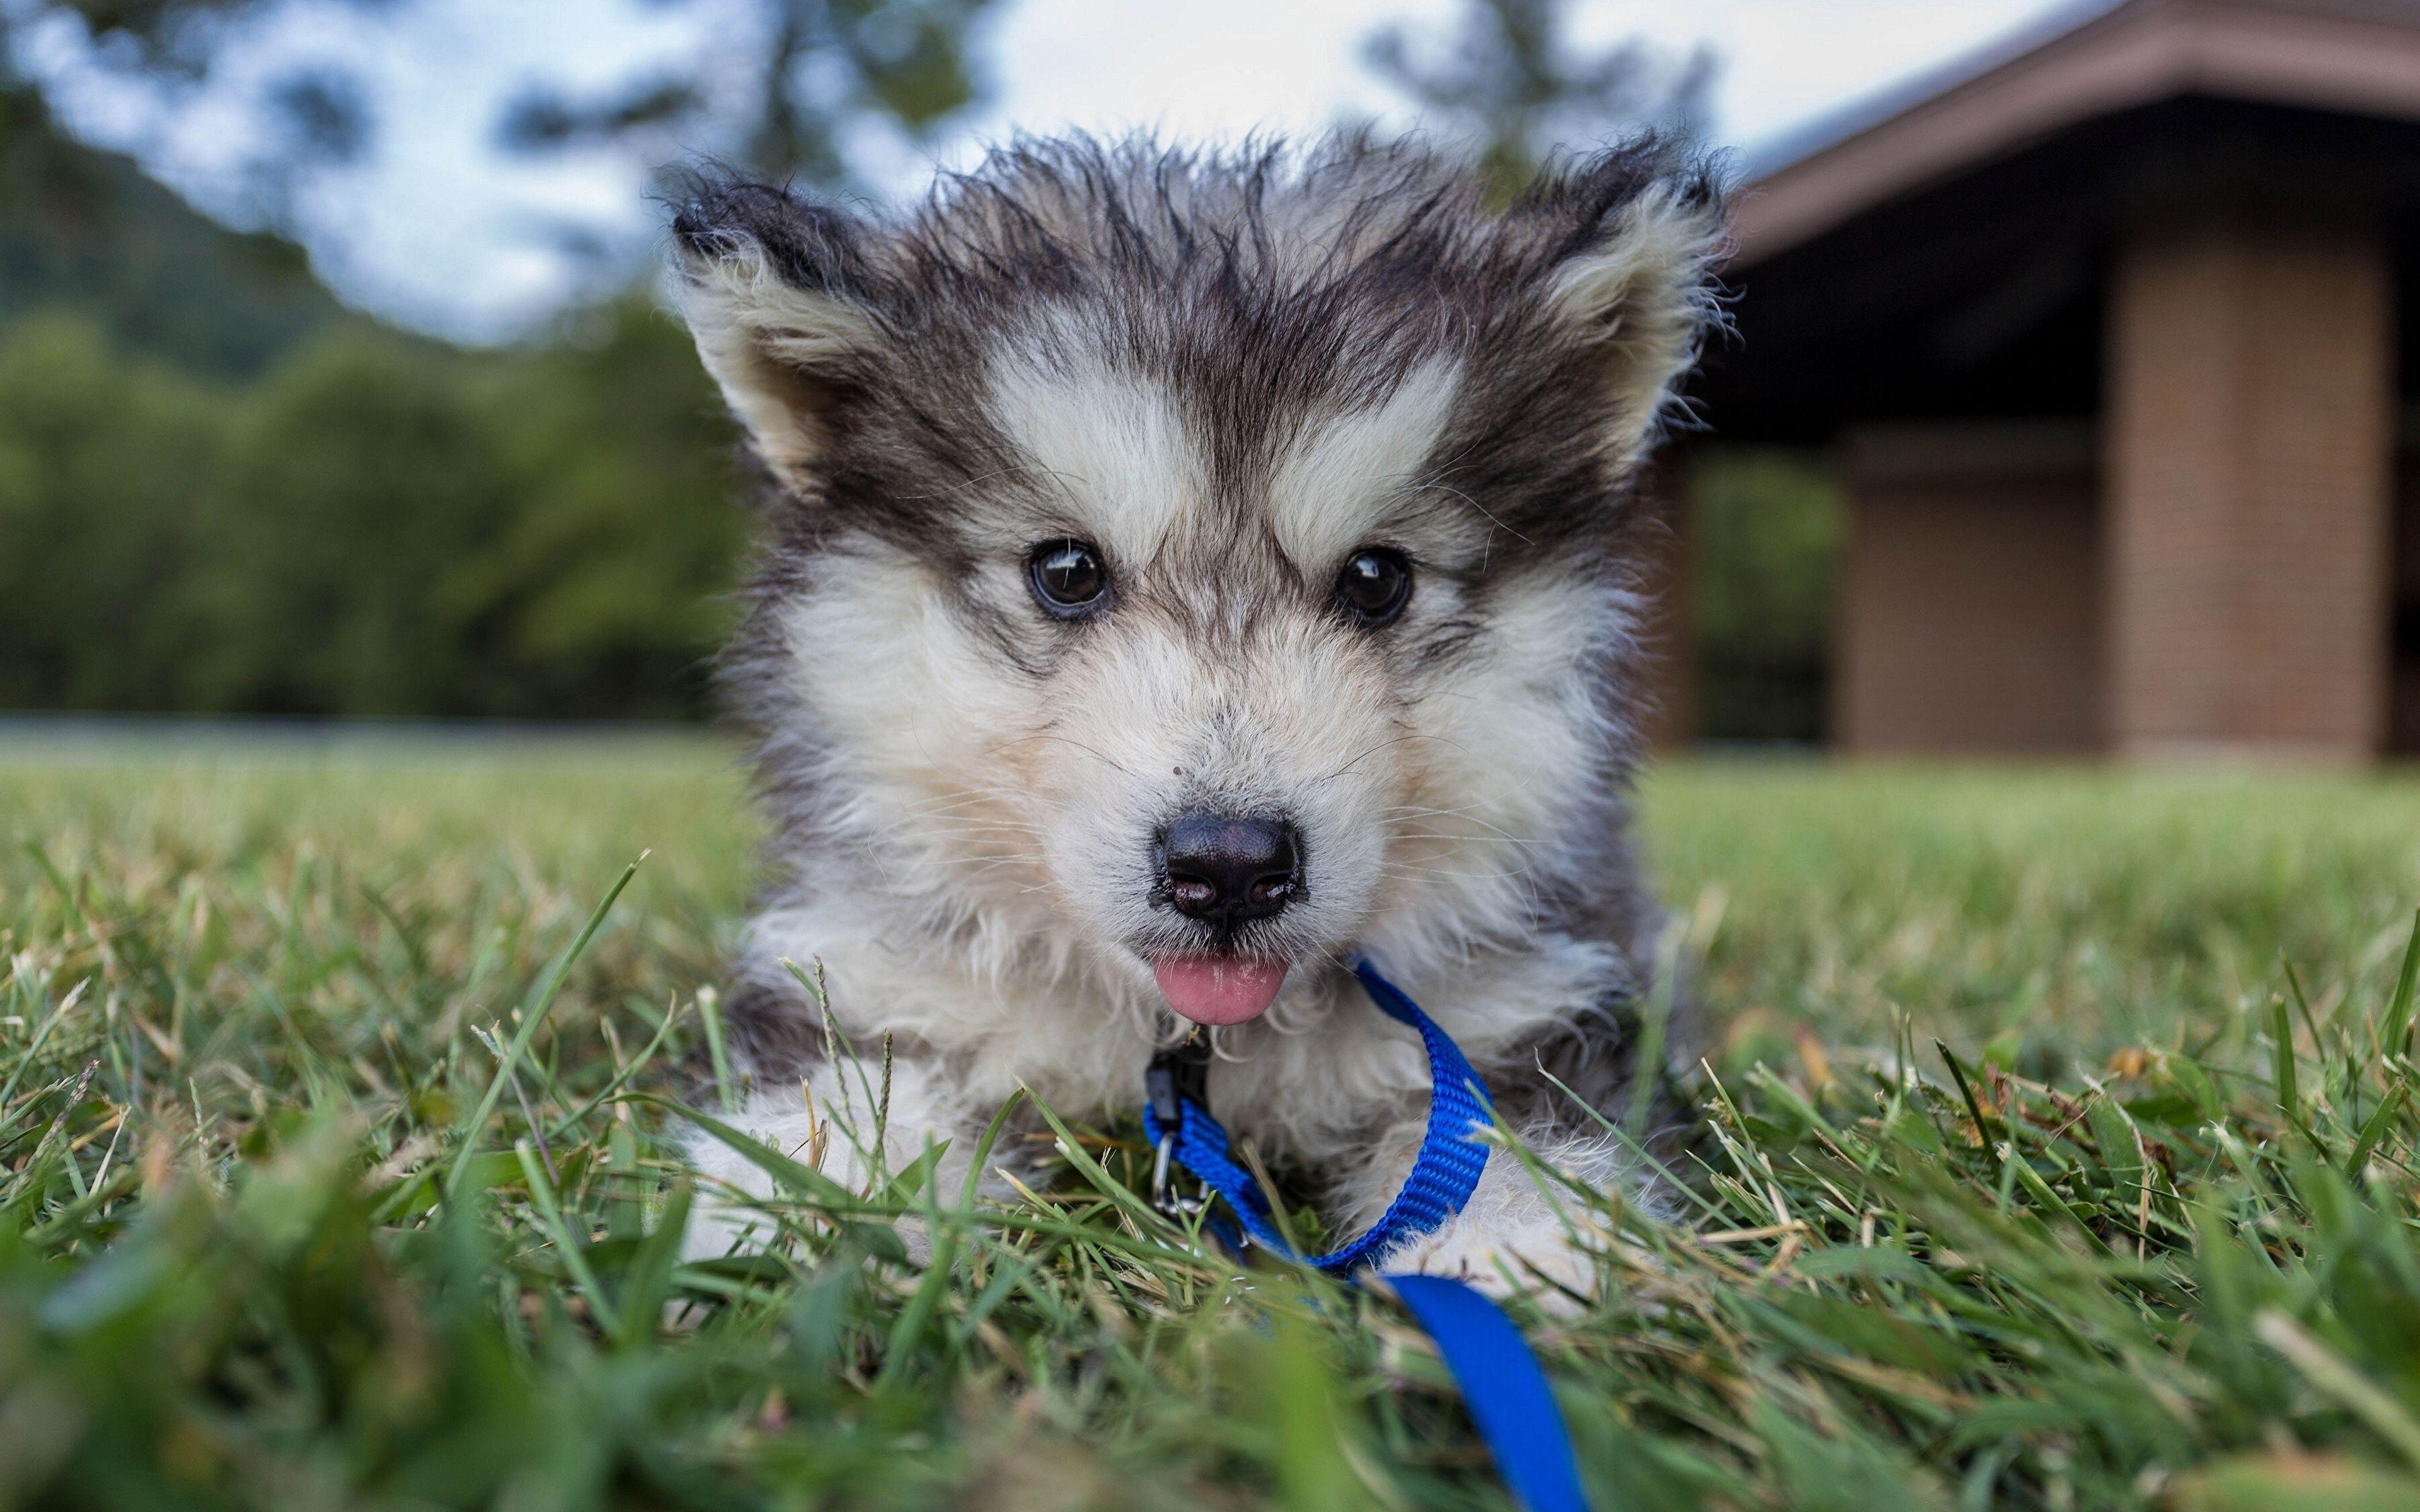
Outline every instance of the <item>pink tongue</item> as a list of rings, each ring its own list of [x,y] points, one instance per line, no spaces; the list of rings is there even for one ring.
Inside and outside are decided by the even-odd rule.
[[[1168,956],[1152,962],[1158,986],[1171,1008],[1189,1020],[1207,1026],[1225,1026],[1244,1023],[1265,1011],[1277,995],[1288,972],[1287,963],[1207,956]]]

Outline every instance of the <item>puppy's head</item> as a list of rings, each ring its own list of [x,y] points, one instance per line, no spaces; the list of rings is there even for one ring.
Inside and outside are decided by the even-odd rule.
[[[769,543],[736,682],[766,735],[768,787],[810,869],[820,865],[982,948],[1108,964],[1198,1022],[1235,1023],[1267,1008],[1294,964],[1371,943],[1402,959],[1533,932],[1606,866],[1624,746],[1628,482],[1697,339],[1720,211],[1707,177],[1651,143],[1566,166],[1498,216],[1459,170],[1419,150],[1342,140],[1295,157],[1190,158],[1143,146],[1039,145],[1002,153],[903,222],[881,224],[758,186],[701,191],[676,220],[684,305],[702,351],[776,485]]]

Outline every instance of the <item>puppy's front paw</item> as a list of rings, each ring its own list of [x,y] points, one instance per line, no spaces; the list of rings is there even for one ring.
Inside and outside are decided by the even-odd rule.
[[[1387,1257],[1383,1269],[1456,1278],[1498,1298],[1523,1292],[1553,1310],[1570,1310],[1597,1298],[1599,1271],[1596,1257],[1560,1219],[1546,1213],[1511,1226],[1484,1223],[1465,1212],[1432,1234]]]

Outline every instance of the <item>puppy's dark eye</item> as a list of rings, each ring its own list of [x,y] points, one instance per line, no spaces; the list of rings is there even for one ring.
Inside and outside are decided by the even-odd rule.
[[[1375,627],[1389,623],[1401,613],[1409,597],[1412,585],[1411,564],[1402,554],[1391,549],[1373,548],[1357,552],[1342,568],[1336,589],[1338,604],[1350,618],[1362,627]]]
[[[1068,538],[1037,546],[1028,558],[1028,579],[1037,600],[1047,612],[1063,620],[1092,616],[1107,607],[1109,590],[1109,574],[1094,547]]]

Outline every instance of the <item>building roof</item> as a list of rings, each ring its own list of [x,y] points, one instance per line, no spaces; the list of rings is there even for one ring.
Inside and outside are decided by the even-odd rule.
[[[1993,47],[1857,106],[1786,144],[1787,161],[1754,171],[1734,212],[1735,269],[1743,270],[1822,235],[1868,210],[2009,156],[2086,121],[2187,97],[2299,108],[2402,121],[2420,121],[2420,0],[2089,0]]]

